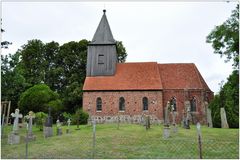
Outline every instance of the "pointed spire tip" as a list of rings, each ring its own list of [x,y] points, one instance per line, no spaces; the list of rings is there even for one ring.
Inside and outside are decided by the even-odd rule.
[[[104,9],[103,11],[104,15],[106,13],[106,9]]]

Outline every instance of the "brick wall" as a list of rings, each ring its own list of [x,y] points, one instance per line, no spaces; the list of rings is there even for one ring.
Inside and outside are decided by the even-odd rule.
[[[122,117],[127,117],[125,118],[120,118],[126,121],[130,121],[134,120],[135,122],[139,122],[140,120],[139,118],[144,114],[150,115],[151,116],[151,120],[154,121],[162,122],[163,118],[162,91],[120,91],[122,92],[117,91],[111,92],[110,91],[104,92],[100,91],[98,92],[84,92],[83,95],[83,107],[84,111],[86,111],[93,117],[94,117],[100,121],[103,121],[112,119],[116,120],[116,115],[120,115]],[[125,111],[119,111],[119,99],[120,97],[124,97],[125,101]],[[97,97],[101,97],[102,101],[102,111],[96,111],[96,101]],[[142,100],[143,96],[148,98],[148,111],[143,111],[143,107]]]

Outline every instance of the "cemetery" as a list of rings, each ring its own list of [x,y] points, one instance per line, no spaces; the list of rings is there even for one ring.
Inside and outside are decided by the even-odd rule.
[[[147,116],[142,124],[117,123],[101,124],[96,124],[94,120],[91,124],[81,125],[71,125],[71,120],[67,121],[66,125],[61,125],[58,119],[54,124],[50,123],[50,124],[45,123],[44,127],[52,128],[50,132],[40,131],[31,120],[25,127],[17,128],[16,126],[18,122],[12,125],[8,125],[4,126],[4,131],[1,138],[1,158],[15,158],[19,159],[30,158],[38,158],[42,159],[46,158],[50,159],[55,158],[76,158],[80,159],[93,158],[161,158],[200,158],[199,138],[201,138],[201,158],[238,158],[239,152],[239,143],[238,139],[239,133],[239,129],[219,128],[210,128],[205,125],[201,126],[189,125],[189,129],[184,128],[186,127],[178,124],[172,123],[172,119],[168,119],[168,136],[164,136],[166,124],[162,125],[150,124],[149,116]],[[12,135],[14,133],[18,133],[19,141],[15,143],[9,143],[9,139],[8,135]],[[16,119],[21,117],[18,111],[13,115]],[[29,112],[28,118],[33,118],[34,116],[32,112]],[[48,122],[50,117],[48,116],[45,121]],[[177,131],[173,129],[177,127]],[[200,137],[198,137],[199,133],[200,132]]]

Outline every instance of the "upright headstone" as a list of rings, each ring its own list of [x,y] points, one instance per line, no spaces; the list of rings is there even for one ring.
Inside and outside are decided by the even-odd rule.
[[[48,118],[47,116],[46,121],[44,125],[44,136],[45,138],[53,136],[52,121],[51,113],[51,109],[49,106],[48,111],[49,111],[48,114]]]
[[[164,118],[164,123],[163,134],[163,138],[165,138],[165,139],[170,137],[170,133],[169,120],[169,116],[170,102],[168,101],[166,106],[164,110],[165,115]]]
[[[189,101],[185,101],[185,107],[184,114],[183,123],[183,127],[186,129],[190,129],[190,123],[189,125],[190,117],[190,102]]]
[[[67,134],[70,133],[70,128],[71,120],[69,118],[67,122],[68,126],[68,127],[66,131]]]
[[[212,128],[213,126],[211,113],[211,109],[209,108],[207,108],[207,121],[208,127]]]
[[[56,121],[57,129],[57,135],[62,135],[62,132],[61,123],[59,119]]]
[[[35,116],[34,112],[30,111],[28,115],[26,117],[29,121],[27,128],[28,126],[28,132],[26,138],[26,140],[31,141],[32,141],[36,140],[36,136],[34,134],[33,136],[32,130],[32,126],[33,118],[35,118]]]
[[[224,128],[229,128],[228,121],[227,123],[226,113],[224,108],[222,108],[220,109],[221,119],[221,127]]]
[[[8,135],[8,144],[18,144],[20,141],[20,137],[18,131],[19,131],[18,122],[19,122],[19,118],[22,118],[22,114],[18,113],[20,112],[19,109],[15,109],[15,113],[12,113],[11,116],[14,117],[13,131]]]
[[[173,128],[172,129],[174,133],[177,133],[178,129],[176,123],[176,115],[177,113],[176,112],[172,110],[171,114],[172,112],[172,124]]]

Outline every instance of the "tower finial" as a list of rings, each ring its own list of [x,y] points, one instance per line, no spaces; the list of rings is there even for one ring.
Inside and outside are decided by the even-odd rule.
[[[106,13],[106,9],[104,9],[103,11],[104,15]]]

